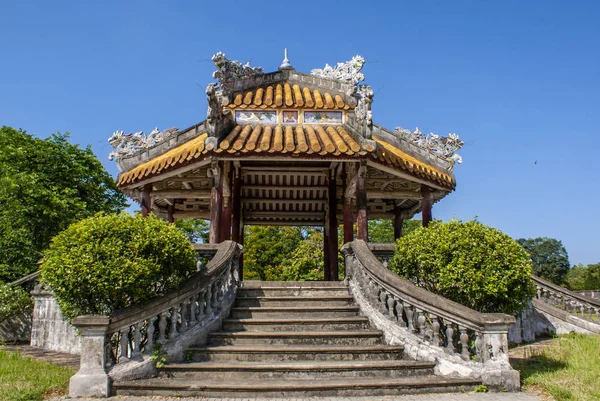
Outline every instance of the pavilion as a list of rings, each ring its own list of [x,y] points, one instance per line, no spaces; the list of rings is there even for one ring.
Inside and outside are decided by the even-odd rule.
[[[401,129],[389,130],[373,123],[371,107],[374,93],[369,86],[358,84],[365,79],[361,71],[365,61],[360,55],[345,63],[314,70],[309,74],[296,72],[288,60],[286,51],[285,59],[277,71],[271,73],[227,59],[223,53],[217,53],[213,58],[217,70],[213,75],[219,82],[207,86],[208,112],[205,120],[187,129],[154,130],[149,134],[115,132],[109,141],[116,150],[111,153],[121,172],[116,183],[122,191],[141,205],[143,216],[152,213],[172,222],[179,218],[201,218],[210,220],[210,243],[218,243],[229,239],[243,244],[243,225],[303,225],[324,227],[325,280],[338,280],[338,224],[343,221],[344,242],[353,241],[353,223],[357,225],[356,237],[368,241],[367,219],[392,219],[396,238],[402,236],[402,221],[422,211],[423,226],[430,222],[432,205],[455,189],[454,162],[461,159],[454,153],[463,145],[456,135],[441,137]]]

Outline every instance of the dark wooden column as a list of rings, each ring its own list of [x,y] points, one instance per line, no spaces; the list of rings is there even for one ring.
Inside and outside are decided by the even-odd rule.
[[[394,239],[396,240],[403,236],[403,223],[404,221],[402,217],[402,212],[399,206],[395,206],[394,209],[393,228],[394,226]]]
[[[339,281],[338,270],[338,235],[337,212],[336,174],[335,169],[330,169],[330,176],[328,182],[328,206],[329,214],[328,212],[329,240],[329,251],[330,267],[329,272],[330,274],[329,281]]]
[[[236,241],[243,246],[244,242],[245,234],[244,223],[242,219],[240,219],[241,223],[240,222],[239,241]],[[243,271],[244,259],[244,255],[243,252],[240,256],[239,263],[239,270],[238,268],[239,276],[239,281],[243,280]]]
[[[221,242],[221,238],[220,227],[222,211],[222,188],[221,169],[219,166],[218,162],[213,162],[211,169],[213,175],[212,180],[210,211],[209,243],[214,244]]]
[[[241,235],[240,231],[241,225],[241,184],[240,169],[236,167],[232,173],[232,179],[231,183],[232,189],[231,193],[232,201],[232,237],[231,237],[234,242],[240,243],[240,239]]]
[[[421,185],[422,203],[422,226],[427,227],[432,220],[432,198],[431,189],[425,185]]]
[[[152,184],[148,184],[144,185],[143,190],[141,194],[141,213],[143,217],[147,217],[150,213],[152,208],[152,201],[150,195],[151,190],[152,192]]]
[[[175,221],[174,215],[175,209],[174,202],[173,204],[169,204],[167,207],[167,221],[170,223],[174,223]]]
[[[360,166],[357,173],[356,184],[356,194],[357,216],[357,238],[368,242],[368,228],[367,205],[367,192],[365,179],[367,170],[366,163],[361,162]]]
[[[323,244],[324,260],[324,281],[331,281],[330,258],[329,232],[328,217],[327,215],[324,224],[324,240]]]
[[[220,242],[231,239],[232,208],[231,183],[231,176],[232,170],[230,167],[230,162],[224,162],[222,175],[223,179],[222,182],[223,204],[221,220],[220,224],[221,226]]]
[[[352,168],[352,163],[346,163],[344,167],[344,189],[343,202],[344,200],[343,209],[343,224],[344,244],[353,241],[354,237],[353,230],[354,232],[353,226],[354,220],[352,206],[352,198],[354,197],[356,180],[355,179],[356,170]]]

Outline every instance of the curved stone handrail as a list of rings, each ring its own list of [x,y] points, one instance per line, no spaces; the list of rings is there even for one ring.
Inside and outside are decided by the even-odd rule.
[[[160,344],[158,353],[164,353],[172,361],[182,360],[184,349],[219,326],[222,319],[228,315],[235,298],[239,284],[238,267],[241,246],[231,241],[225,241],[216,247],[216,252],[205,268],[195,274],[179,288],[142,306],[135,306],[123,309],[110,316],[81,316],[73,319],[72,323],[80,332],[82,337],[81,356],[81,369],[71,378],[70,389],[70,397],[105,397],[110,395],[110,384],[112,379],[119,380],[150,377],[155,373],[154,364],[150,357],[156,350],[156,344]],[[196,252],[210,254],[215,252],[215,245],[194,245]]]
[[[438,364],[437,374],[458,374],[481,378],[485,384],[504,388],[509,391],[519,389],[519,373],[511,368],[508,359],[508,329],[517,320],[513,317],[505,314],[481,313],[423,289],[389,271],[369,248],[368,244],[359,239],[344,245],[342,249],[346,262],[346,278],[352,293],[364,312],[376,326],[383,330],[388,342],[395,341],[403,343],[410,357],[418,359],[436,360]],[[378,243],[374,248],[385,252],[390,251]]]
[[[530,275],[537,288],[536,300],[537,299],[549,305],[565,311],[582,319],[600,324],[600,300],[585,296],[574,292],[545,280],[535,275]]]

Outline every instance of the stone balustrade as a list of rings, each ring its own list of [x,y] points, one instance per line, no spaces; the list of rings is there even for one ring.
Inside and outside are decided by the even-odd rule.
[[[70,397],[105,397],[110,395],[110,386],[111,378],[136,378],[151,377],[154,373],[154,365],[150,359],[153,352],[165,353],[171,361],[183,359],[182,351],[185,347],[203,336],[228,315],[236,295],[239,283],[238,268],[241,246],[231,241],[226,241],[218,245],[198,244],[194,246],[200,260],[208,256],[214,255],[204,268],[199,262],[200,270],[181,287],[145,305],[126,308],[110,316],[81,316],[73,319],[72,324],[81,332],[81,368],[70,382]]]
[[[370,319],[375,326],[383,330],[388,342],[396,341],[404,344],[409,356],[419,359],[438,361],[438,374],[459,374],[472,377],[481,377],[485,384],[501,387],[509,391],[519,389],[519,373],[511,368],[508,359],[508,329],[515,321],[514,317],[503,314],[483,314],[425,290],[389,271],[382,263],[392,255],[394,244],[371,244],[372,251],[365,241],[357,240],[346,244],[342,249],[346,262],[346,280],[361,309]]]
[[[599,324],[600,324],[600,300],[570,291],[534,275],[531,275],[532,279],[537,287],[536,299],[556,308],[563,310],[582,319]]]

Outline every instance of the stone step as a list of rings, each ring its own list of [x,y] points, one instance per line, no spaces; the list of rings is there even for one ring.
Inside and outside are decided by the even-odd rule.
[[[258,319],[254,318],[250,319],[225,319],[223,322],[223,331],[249,331],[253,332],[270,331],[338,331],[345,330],[354,331],[367,329],[370,328],[368,318],[360,316],[355,317],[329,318],[276,319]]]
[[[327,296],[326,295],[313,296],[258,296],[236,297],[235,307],[240,307],[246,306],[255,307],[262,306],[269,307],[295,307],[318,306],[350,306],[354,305],[354,301],[353,297],[349,295]]]
[[[255,288],[261,288],[284,287],[288,288],[291,287],[314,288],[347,288],[341,282],[337,281],[301,281],[297,282],[289,281],[271,281],[249,280],[244,280],[242,283],[242,289]]]
[[[475,387],[481,384],[480,380],[460,378],[450,378],[428,375],[426,376],[391,378],[366,378],[303,380],[262,380],[258,381],[228,380],[200,381],[193,379],[174,379],[160,378],[114,383],[112,395],[147,396],[172,396],[176,394],[182,397],[211,397],[230,398],[275,397],[279,398],[294,397],[323,397],[340,396],[344,397],[359,396],[379,396],[424,393],[440,393],[472,391]]]
[[[230,317],[235,319],[256,318],[306,318],[329,317],[343,317],[358,316],[360,310],[358,306],[311,306],[307,307],[232,307]]]
[[[382,343],[382,331],[364,330],[362,331],[335,331],[313,332],[297,332],[292,331],[282,332],[222,332],[210,333],[208,336],[208,344],[215,345],[266,344],[281,345],[377,345]]]
[[[192,347],[187,350],[187,355],[191,361],[238,362],[266,362],[289,361],[363,361],[386,360],[400,360],[403,356],[403,346],[374,345],[370,346],[307,346],[297,345],[293,346],[271,345],[241,345],[237,346],[208,346]]]
[[[311,380],[329,378],[350,378],[401,377],[425,375],[434,375],[435,362],[419,362],[403,360],[382,360],[380,361],[303,361],[269,362],[232,363],[214,362],[188,363],[168,365],[159,368],[159,377],[165,377],[177,379],[195,379],[203,382],[213,380],[252,380],[275,379]]]
[[[238,290],[238,297],[267,296],[341,296],[348,295],[348,288],[337,284],[337,286],[320,287],[306,286],[296,286],[287,284],[289,286],[275,286],[253,287],[243,287]]]

